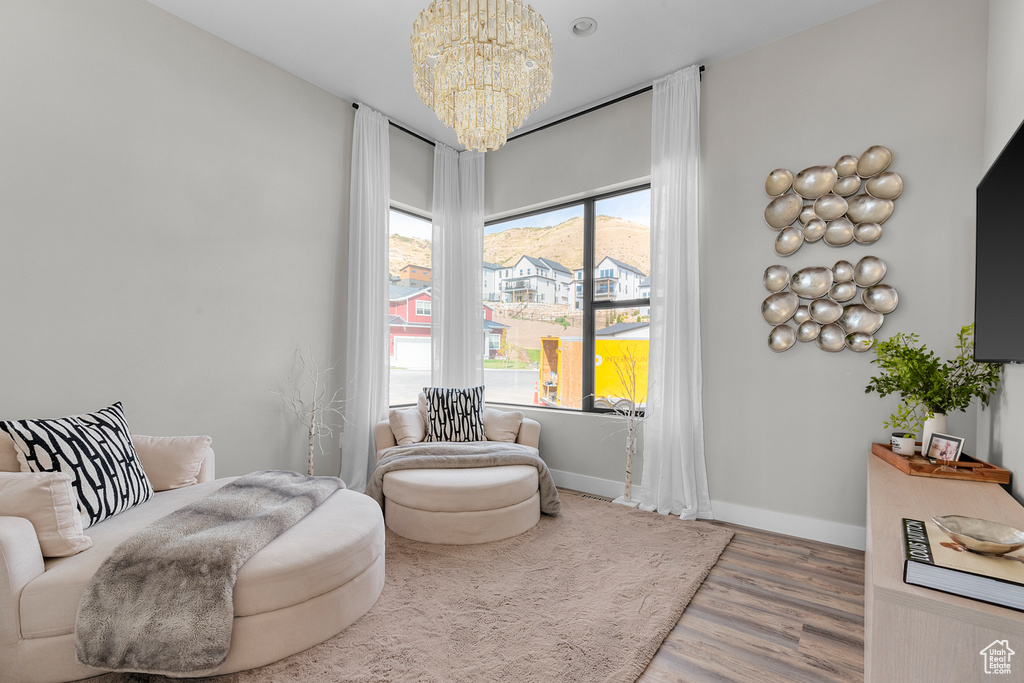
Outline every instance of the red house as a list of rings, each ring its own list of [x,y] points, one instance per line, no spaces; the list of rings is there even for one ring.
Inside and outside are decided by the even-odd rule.
[[[431,293],[430,288],[391,286],[389,300],[390,326],[389,338],[391,365],[409,369],[425,369],[431,366],[430,338],[431,330]],[[483,303],[483,320],[485,332],[485,358],[492,358],[496,356],[501,345],[501,340],[507,326],[493,321],[493,309]]]

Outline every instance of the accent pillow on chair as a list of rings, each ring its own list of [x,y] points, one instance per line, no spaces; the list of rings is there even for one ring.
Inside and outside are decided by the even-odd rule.
[[[84,534],[83,520],[77,506],[77,497],[71,485],[72,476],[62,472],[35,473],[31,472],[0,472],[0,516],[24,517],[32,523],[44,557],[63,557],[73,555],[92,547],[93,541]]]
[[[426,441],[460,442],[473,441],[482,441],[486,439],[483,421],[484,393],[484,386],[463,389],[440,388],[434,387],[424,388],[427,411],[427,430]]]
[[[522,411],[503,411],[492,408],[485,408],[483,417],[486,439],[490,441],[515,443],[525,415]]]
[[[425,422],[417,406],[403,409],[390,409],[389,414],[389,424],[394,435],[397,445],[407,445],[422,442],[426,435]]]
[[[120,402],[94,413],[55,419],[0,421],[0,429],[10,435],[19,451],[18,455],[23,471],[42,472],[64,472],[70,475],[85,526],[89,526],[146,501],[153,495],[153,489],[136,454]]]

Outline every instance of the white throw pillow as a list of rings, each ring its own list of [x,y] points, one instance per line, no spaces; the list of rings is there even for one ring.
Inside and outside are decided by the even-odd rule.
[[[483,417],[485,433],[487,440],[494,441],[514,443],[518,437],[518,433],[525,415],[522,411],[503,411],[492,408],[485,408]]]
[[[13,516],[28,519],[34,527],[44,557],[63,557],[72,555],[92,547],[93,542],[84,532],[82,517],[77,507],[77,498],[73,490],[71,475],[61,472],[0,472],[0,516]]]
[[[155,491],[171,490],[196,484],[209,447],[212,443],[212,437],[205,436],[154,437],[150,436],[132,435],[132,439],[135,449],[146,475]]]
[[[427,411],[426,396],[424,392],[419,392],[417,400],[417,407],[425,426],[427,423]]]
[[[417,407],[397,409],[391,409],[389,413],[389,423],[398,445],[405,445],[422,442],[426,434],[425,423]]]

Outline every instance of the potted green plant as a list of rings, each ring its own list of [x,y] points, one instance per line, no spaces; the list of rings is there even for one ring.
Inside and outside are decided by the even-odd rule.
[[[987,406],[999,383],[1001,364],[979,363],[973,359],[974,323],[961,328],[958,334],[958,356],[944,362],[932,351],[919,341],[918,335],[899,333],[875,345],[876,358],[872,361],[881,368],[882,374],[871,378],[865,389],[865,393],[876,392],[882,397],[898,392],[902,400],[896,410],[883,425],[888,428],[922,433],[922,446],[927,447],[927,438],[934,432],[945,433],[945,417],[950,411],[965,411],[976,397],[980,400],[983,406]]]

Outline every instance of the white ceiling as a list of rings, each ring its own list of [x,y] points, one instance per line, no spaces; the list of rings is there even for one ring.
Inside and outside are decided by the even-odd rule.
[[[654,79],[694,63],[708,65],[707,77],[712,77],[714,62],[869,6],[880,0],[534,0],[533,6],[544,17],[553,39],[553,88],[549,101],[531,116],[521,130],[529,130],[651,83]],[[413,22],[428,0],[148,0],[155,5],[303,79],[349,101],[362,102],[424,136],[460,148],[451,129],[446,129],[416,95],[412,83],[409,39]],[[584,39],[570,34],[571,22],[584,15],[598,21],[597,31]],[[785,65],[779,65],[779,76],[785,75]]]

